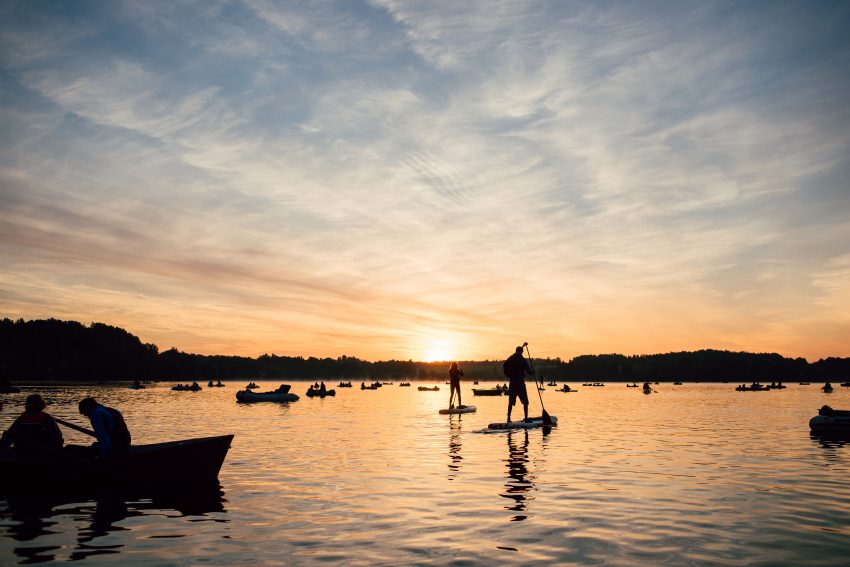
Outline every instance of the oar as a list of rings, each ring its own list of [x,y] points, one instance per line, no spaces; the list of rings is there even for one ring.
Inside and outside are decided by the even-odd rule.
[[[60,424],[75,430],[93,437],[97,437],[96,436],[95,432],[91,430],[67,421],[54,417],[55,421]]]
[[[552,426],[552,420],[550,416],[546,411],[542,399],[542,395],[538,388],[538,395],[541,401],[542,415],[544,425]],[[530,367],[531,365],[532,372],[535,378],[535,386],[537,386],[537,378],[536,373],[533,366],[532,358],[530,354],[530,350],[528,347],[528,343],[524,342],[523,346],[524,346],[528,354]]]

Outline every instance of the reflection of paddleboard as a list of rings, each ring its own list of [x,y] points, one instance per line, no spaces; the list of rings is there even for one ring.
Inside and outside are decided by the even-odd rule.
[[[439,414],[454,414],[471,413],[476,412],[476,406],[466,406],[462,408],[439,409]]]
[[[494,431],[516,429],[528,429],[542,427],[544,426],[543,419],[542,417],[532,417],[528,422],[521,420],[517,421],[490,423],[488,426],[488,430]],[[557,425],[557,416],[551,416],[552,427]]]

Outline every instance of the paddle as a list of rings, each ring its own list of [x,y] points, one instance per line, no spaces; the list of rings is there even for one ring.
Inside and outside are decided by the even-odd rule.
[[[552,420],[550,416],[546,411],[542,399],[542,395],[538,388],[538,395],[541,401],[542,415],[544,425],[552,426]],[[530,354],[530,350],[528,347],[528,343],[524,341],[523,345],[528,353],[529,363],[533,374],[535,378],[535,387],[538,383],[536,373],[533,366],[532,358]]]
[[[54,420],[58,423],[65,426],[93,437],[97,437],[96,436],[95,432],[91,430],[67,421],[54,417]]]

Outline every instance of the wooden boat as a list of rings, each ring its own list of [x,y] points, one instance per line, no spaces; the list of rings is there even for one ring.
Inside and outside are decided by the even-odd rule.
[[[428,387],[426,386],[419,386],[418,389],[420,391],[438,391],[440,390],[439,386]]]
[[[289,392],[291,385],[281,385],[277,390],[266,392],[258,392],[246,389],[236,393],[236,399],[240,402],[260,402],[264,401],[277,402],[284,402],[297,401],[300,396]]]
[[[850,410],[836,410],[826,405],[820,408],[818,415],[810,419],[809,425],[812,433],[817,435],[836,436],[846,436],[850,437]]]
[[[495,388],[489,389],[477,389],[473,388],[472,390],[474,395],[479,396],[499,396],[503,395],[503,390],[499,387]]]
[[[197,483],[215,481],[232,442],[233,435],[218,436],[144,445],[134,445],[127,454],[89,459],[58,449],[44,460],[29,461],[6,457],[0,458],[0,485],[5,491],[14,486],[16,491],[22,487],[79,489],[84,487],[97,488],[113,484],[161,486],[170,486],[176,483]]]

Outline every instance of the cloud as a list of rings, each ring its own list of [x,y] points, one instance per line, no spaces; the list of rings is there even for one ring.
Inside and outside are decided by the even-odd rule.
[[[117,4],[96,13],[78,7],[63,13],[27,3],[3,14],[3,121],[12,127],[0,154],[3,282],[15,314],[41,313],[53,293],[66,316],[95,312],[112,322],[180,342],[166,327],[185,327],[188,347],[211,352],[226,345],[250,355],[284,346],[316,352],[409,358],[423,338],[446,332],[472,356],[500,356],[502,344],[537,335],[544,353],[561,356],[604,351],[642,352],[718,346],[799,350],[800,330],[816,323],[836,334],[846,327],[835,312],[847,249],[846,200],[848,76],[840,7],[793,4],[764,8],[707,4],[385,2],[296,5],[253,3]],[[227,320],[240,336],[225,338],[218,322]]]

